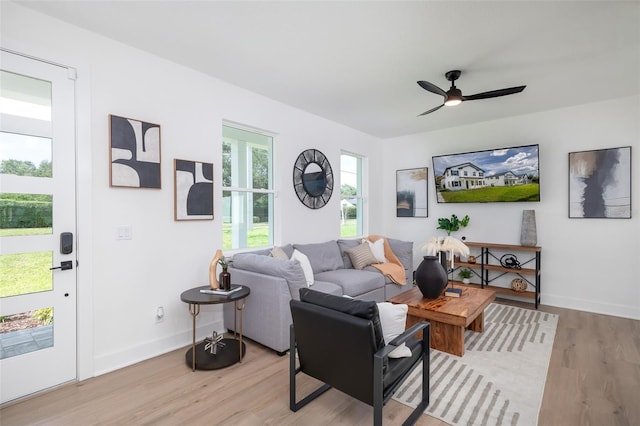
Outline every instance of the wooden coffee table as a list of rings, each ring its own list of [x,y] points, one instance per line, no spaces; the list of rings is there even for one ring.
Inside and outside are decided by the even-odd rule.
[[[458,286],[464,290],[460,298],[447,297],[443,295],[436,299],[426,299],[417,287],[391,298],[389,302],[408,305],[407,328],[420,321],[427,320],[431,325],[431,347],[435,349],[463,357],[465,351],[464,338],[465,328],[477,332],[484,332],[484,310],[495,298],[494,290]]]

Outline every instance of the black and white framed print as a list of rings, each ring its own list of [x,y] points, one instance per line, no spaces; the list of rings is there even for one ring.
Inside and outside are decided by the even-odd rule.
[[[110,129],[110,186],[115,187],[148,188],[161,189],[161,158],[160,125],[122,117],[109,115]]]
[[[174,161],[174,217],[176,221],[193,220],[211,220],[214,218],[213,211],[213,163],[208,163],[176,159]]]
[[[631,218],[631,146],[569,153],[569,218]]]
[[[428,191],[427,180],[428,167],[421,168],[407,169],[396,171],[396,213],[397,217],[428,217],[427,195]]]

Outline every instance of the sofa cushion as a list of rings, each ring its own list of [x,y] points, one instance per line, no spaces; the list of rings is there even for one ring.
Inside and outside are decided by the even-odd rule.
[[[385,346],[383,334],[376,302],[370,301],[364,301],[350,298],[334,296],[309,289],[300,289],[300,300],[304,302],[320,306],[347,314],[355,316],[372,321],[374,329],[374,334],[376,347],[376,351]]]
[[[259,255],[270,256],[270,253],[271,249],[260,249],[258,250],[254,250],[242,252],[242,254],[252,254]]]
[[[307,282],[299,262],[292,260],[287,260],[274,258],[267,255],[258,255],[251,253],[240,253],[234,255],[232,264],[234,268],[247,270],[254,272],[282,278],[286,281],[292,298],[299,301],[299,288],[307,288]]]
[[[290,259],[293,253],[294,249],[293,245],[291,244],[287,244],[280,246],[280,247],[285,253],[289,259]]]
[[[321,281],[316,279],[313,285],[313,289],[321,292],[338,296],[343,296],[343,291],[342,287],[334,283],[326,281]]]
[[[388,238],[387,240],[391,249],[401,263],[408,272],[407,276],[409,277],[412,273],[413,257],[413,242],[404,241],[395,239]]]
[[[348,254],[345,250],[358,246],[362,241],[355,239],[339,239],[337,242],[340,249],[343,261],[343,265],[345,269],[353,269],[353,265]]]
[[[343,267],[343,263],[339,247],[335,239],[324,243],[308,244],[295,244],[294,248],[305,254],[309,258],[314,275],[315,274],[327,271],[335,270]]]
[[[362,270],[348,269],[341,269],[333,271],[326,271],[319,274],[315,274],[316,281],[327,281],[339,285],[342,289],[342,294],[354,297],[383,287],[385,283],[385,279],[383,275],[378,272],[371,272]]]
[[[378,262],[367,243],[363,242],[357,246],[352,248],[347,249],[346,252],[350,258],[352,264],[355,269],[360,270],[367,266]]]

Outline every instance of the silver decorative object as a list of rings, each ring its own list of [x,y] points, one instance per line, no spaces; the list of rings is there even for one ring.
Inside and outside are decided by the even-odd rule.
[[[520,241],[522,246],[536,246],[537,242],[537,235],[535,215],[535,210],[523,210]]]
[[[222,334],[218,334],[215,330],[214,332],[213,330],[212,337],[205,338],[205,342],[207,342],[204,347],[205,351],[209,350],[211,354],[216,355],[218,347],[224,347],[225,343],[222,342],[223,338],[224,338]]]

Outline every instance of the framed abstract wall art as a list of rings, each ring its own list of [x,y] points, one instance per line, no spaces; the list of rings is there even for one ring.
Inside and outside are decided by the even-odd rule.
[[[122,117],[109,115],[110,131],[110,186],[115,187],[148,188],[161,189],[161,156],[160,125]]]
[[[213,164],[186,160],[174,159],[174,218],[176,221],[193,220],[211,220],[214,218],[213,211]]]
[[[631,218],[631,146],[569,153],[569,218]]]
[[[428,191],[427,182],[427,177],[428,167],[408,169],[396,170],[396,217],[428,217],[427,195]]]

